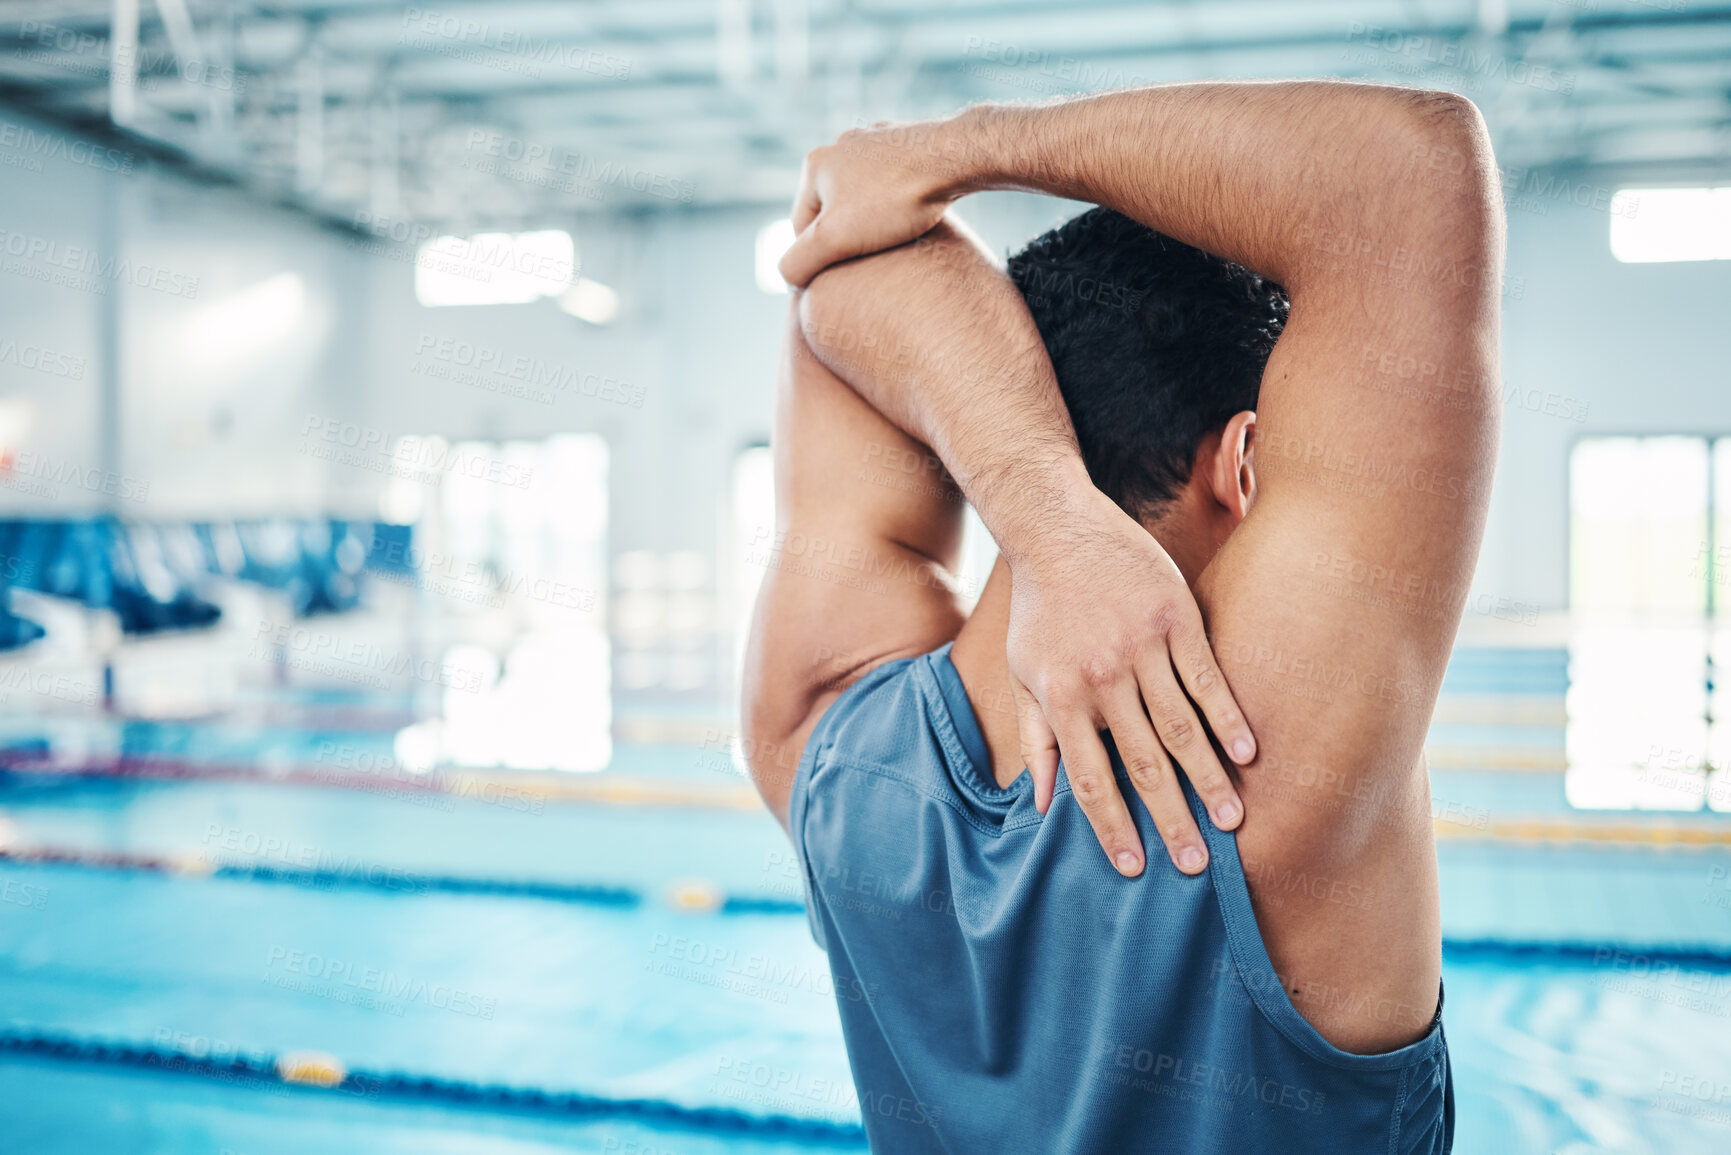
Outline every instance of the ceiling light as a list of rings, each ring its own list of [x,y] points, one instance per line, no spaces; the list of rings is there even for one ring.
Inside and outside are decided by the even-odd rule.
[[[594,325],[601,326],[608,325],[617,318],[620,307],[620,298],[617,292],[605,284],[586,278],[580,278],[555,300],[559,308],[570,315]]]

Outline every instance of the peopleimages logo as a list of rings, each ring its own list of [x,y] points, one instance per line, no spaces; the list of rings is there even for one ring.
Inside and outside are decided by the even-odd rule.
[[[19,367],[73,380],[83,380],[87,359],[50,349],[41,345],[0,339],[0,365],[11,364]]]
[[[0,902],[38,910],[45,909],[49,894],[47,889],[37,884],[15,882],[9,879],[0,880]]]
[[[434,482],[451,473],[526,490],[533,480],[533,468],[448,444],[440,438],[390,434],[385,431],[336,418],[310,414],[303,419],[303,453],[385,472],[398,468],[419,474],[414,479]]]
[[[1123,69],[1091,62],[1078,57],[1056,55],[1045,49],[1026,48],[1013,44],[972,34],[964,41],[963,59],[977,59],[1009,69],[1029,71],[1054,83],[1052,91],[1064,89],[1087,91],[1135,86],[1148,83],[1151,79],[1140,74],[1126,73]]]
[[[537,183],[532,174],[562,176],[577,184],[598,188],[610,186],[666,200],[690,204],[696,197],[696,184],[662,173],[510,135],[496,130],[472,129],[467,134],[463,149],[490,163],[463,161],[458,166],[527,183]]]
[[[345,1002],[352,1001],[355,996],[376,995],[398,1004],[417,1003],[432,1008],[489,1020],[494,1018],[497,1000],[447,985],[409,977],[379,967],[361,965],[309,951],[295,950],[274,944],[267,952],[267,973],[276,967],[287,973],[279,978],[277,985]],[[312,985],[304,986],[293,979],[309,980]],[[400,1005],[390,1013],[401,1014]]]
[[[130,153],[80,140],[74,140],[55,133],[39,131],[10,121],[0,120],[0,145],[37,157],[60,160],[105,171],[129,174],[133,171],[134,158]]]
[[[1576,76],[1524,58],[1511,60],[1508,56],[1484,50],[1473,43],[1355,21],[1350,23],[1342,56],[1359,63],[1376,63],[1417,75],[1431,68],[1454,72],[1476,86],[1489,79],[1566,95],[1575,91]]]
[[[541,358],[489,346],[423,333],[418,340],[416,350],[418,356],[441,363],[455,370],[472,369],[477,373],[498,375],[534,388],[570,393],[635,408],[643,408],[645,393],[643,388],[605,375],[569,366],[550,363]]]
[[[142,501],[148,496],[149,484],[123,474],[87,466],[32,450],[0,451],[0,486],[49,498],[57,497],[59,487],[64,486],[90,493],[99,493],[127,501]]]
[[[135,44],[111,47],[109,39],[86,30],[44,21],[24,20],[19,22],[13,56],[53,64],[55,69],[109,78],[119,69],[132,77],[132,83],[151,89],[162,79],[158,74],[171,72],[177,81],[243,96],[247,90],[247,77],[231,66],[210,64],[195,57],[183,58],[175,50],[154,49]]]
[[[0,253],[27,263],[7,262],[3,271],[99,294],[107,292],[107,282],[148,289],[188,299],[197,299],[199,280],[165,268],[114,257],[103,257],[90,248],[62,243],[42,236],[0,228]]]
[[[1108,1078],[1116,1084],[1185,1099],[1191,1087],[1218,1097],[1214,1101],[1195,1100],[1229,1108],[1247,1099],[1304,1114],[1322,1114],[1327,1095],[1309,1088],[1285,1083],[1278,1079],[1201,1060],[1118,1044],[1107,1043],[1107,1054],[1120,1073],[1108,1072]]]
[[[541,76],[539,65],[548,64],[606,79],[628,80],[633,67],[633,60],[573,45],[556,35],[538,36],[515,29],[436,10],[406,7],[400,24],[405,30],[397,43],[435,53],[537,77]],[[485,52],[465,53],[457,46],[478,48]],[[489,59],[486,53],[514,59],[501,60]],[[434,38],[451,43],[441,47]]]
[[[21,691],[41,697],[87,706],[94,706],[99,701],[99,691],[95,683],[64,673],[56,674],[9,665],[0,675],[0,705],[8,701],[14,691]]]
[[[338,634],[293,623],[275,623],[260,617],[254,633],[252,650],[255,656],[267,656],[296,668],[316,669],[357,679],[382,689],[386,678],[406,678],[476,694],[483,689],[481,672],[359,639],[346,639]]]

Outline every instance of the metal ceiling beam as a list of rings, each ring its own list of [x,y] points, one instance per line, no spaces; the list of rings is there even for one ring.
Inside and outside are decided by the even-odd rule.
[[[514,178],[462,167],[471,130],[498,132],[559,152],[692,181],[700,204],[785,197],[801,151],[868,106],[890,115],[925,115],[978,99],[1051,95],[1075,85],[1073,77],[986,60],[981,37],[1045,49],[1100,78],[1346,74],[1399,80],[1379,50],[1342,61],[1354,12],[1395,26],[1387,6],[1370,2],[1313,7],[1266,0],[1221,0],[1209,5],[1103,0],[1055,6],[1001,1],[936,7],[925,0],[841,5],[809,0],[810,57],[795,52],[805,0],[753,0],[739,9],[764,19],[744,23],[746,66],[726,85],[717,64],[717,1],[570,5],[563,0],[449,8],[448,15],[491,21],[496,52],[459,33],[447,51],[427,51],[406,36],[401,1],[253,0],[234,49],[248,87],[232,111],[233,176],[278,196],[293,188],[321,213],[362,206],[392,189],[407,210],[538,214],[666,205],[611,187],[603,203],[524,173]],[[1497,62],[1539,61],[1571,75],[1569,95],[1499,85],[1469,70],[1436,68],[1417,81],[1455,87],[1479,98],[1511,163],[1579,163],[1669,156],[1680,165],[1722,162],[1731,107],[1731,4],[1677,11],[1580,12],[1525,0],[1481,11],[1479,0],[1435,0],[1404,5],[1400,15],[1425,49],[1467,44]],[[107,33],[116,1],[0,4],[0,82],[43,109],[77,121],[137,102],[136,85],[116,100],[112,77],[80,60],[58,76],[26,33],[25,19]],[[179,61],[200,55],[186,0],[161,0],[138,14],[145,83],[173,75],[165,45]],[[175,81],[150,95],[164,117],[134,128],[187,150],[212,147],[193,127],[222,120],[217,102]],[[550,66],[531,77],[515,67],[549,44],[631,58],[625,80]],[[309,88],[306,55],[315,42],[323,61],[316,91]],[[497,36],[534,36],[528,54]],[[810,94],[794,105],[785,96],[791,84]]]

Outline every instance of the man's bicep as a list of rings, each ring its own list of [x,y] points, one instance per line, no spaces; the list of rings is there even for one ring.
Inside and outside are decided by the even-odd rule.
[[[744,715],[746,747],[758,789],[781,817],[805,740],[824,709],[861,675],[886,661],[924,653],[954,638],[965,617],[951,578],[960,556],[963,502],[948,475],[929,450],[900,431],[811,355],[794,321],[789,327],[778,392],[774,446],[777,526],[760,534],[749,560],[767,569],[753,618],[746,660]]]

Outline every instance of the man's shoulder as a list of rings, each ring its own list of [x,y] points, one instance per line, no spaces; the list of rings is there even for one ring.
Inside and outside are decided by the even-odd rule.
[[[844,690],[823,712],[805,745],[804,761],[894,764],[930,741],[936,730],[928,671],[929,654],[890,660],[869,670]]]

